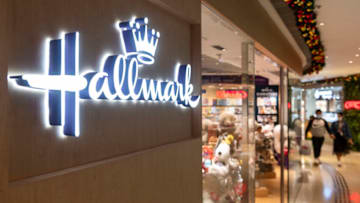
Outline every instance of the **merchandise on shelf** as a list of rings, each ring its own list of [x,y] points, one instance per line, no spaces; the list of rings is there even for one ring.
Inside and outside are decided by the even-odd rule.
[[[203,151],[202,156],[203,162],[202,166],[203,176],[203,202],[210,203],[220,202],[229,203],[240,203],[246,188],[246,183],[244,183],[241,174],[241,149],[240,142],[242,138],[242,117],[243,99],[247,99],[247,92],[241,89],[239,85],[223,84],[205,85],[203,90],[202,105],[203,103],[202,112],[203,121],[202,130]]]
[[[256,142],[256,159],[257,171],[261,173],[274,172],[273,161],[272,148],[273,144],[272,139],[270,136],[266,136],[264,133],[262,126],[259,125],[255,134]]]
[[[213,202],[240,202],[245,188],[241,175],[241,171],[240,160],[234,155],[238,153],[239,147],[235,141],[241,139],[240,131],[237,130],[237,120],[235,115],[229,112],[224,112],[219,115],[219,125],[217,128],[216,126],[217,132],[215,136],[210,136],[203,146],[203,196],[204,202],[212,203]],[[214,129],[208,126],[216,127],[215,125],[211,120],[203,119],[203,131],[207,129],[208,131]],[[212,143],[216,136],[217,140],[215,145]],[[205,140],[203,136],[203,141]]]

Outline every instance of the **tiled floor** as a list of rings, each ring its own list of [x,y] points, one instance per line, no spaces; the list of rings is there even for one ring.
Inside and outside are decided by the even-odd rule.
[[[303,173],[306,177],[307,181],[303,181],[296,198],[296,203],[301,203],[306,202],[323,203],[348,203],[346,202],[360,203],[360,153],[354,152],[344,157],[342,161],[342,168],[337,167],[337,163],[335,155],[332,154],[332,147],[329,143],[323,146],[321,159],[323,163],[319,166],[312,166],[312,157],[303,157]]]
[[[322,154],[321,159],[323,163],[319,166],[314,166],[312,156],[303,156],[301,163],[302,170],[296,171],[290,170],[291,175],[297,174],[297,181],[290,182],[290,184],[295,184],[295,188],[290,191],[291,199],[290,203],[360,203],[360,153],[354,152],[344,157],[343,159],[341,168],[337,167],[337,163],[335,155],[332,154],[332,148],[331,141],[327,141],[322,150]],[[261,182],[268,187],[270,192],[269,196],[265,198],[256,198],[256,202],[263,203],[276,203],[280,202],[280,181],[279,176],[280,172],[279,168],[276,168],[277,178]],[[286,197],[286,202],[288,202]]]

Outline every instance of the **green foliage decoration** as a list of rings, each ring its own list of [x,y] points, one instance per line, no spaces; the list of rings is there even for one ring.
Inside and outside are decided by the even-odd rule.
[[[353,148],[353,150],[360,151],[360,111],[358,110],[345,110],[344,112],[345,118],[350,128],[353,138],[354,143]],[[352,100],[360,100],[360,80],[356,77],[351,77],[346,80],[344,80],[344,99],[345,101]]]

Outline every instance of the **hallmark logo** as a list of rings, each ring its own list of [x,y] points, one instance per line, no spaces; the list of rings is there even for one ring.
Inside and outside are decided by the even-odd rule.
[[[148,28],[148,18],[139,18],[126,22],[121,22],[118,24],[120,32],[122,46],[125,53],[122,55],[111,55],[106,57],[98,72],[94,71],[79,73],[79,32],[65,34],[59,39],[49,41],[49,55],[48,74],[42,75],[29,74],[10,76],[19,86],[38,89],[45,90],[48,95],[48,106],[44,107],[49,109],[49,123],[53,126],[62,126],[64,135],[73,136],[77,136],[80,134],[79,125],[79,99],[83,99],[126,100],[166,101],[187,107],[196,107],[200,100],[200,96],[192,96],[193,90],[193,86],[190,82],[191,76],[191,67],[189,64],[176,66],[174,78],[172,81],[165,81],[140,78],[138,75],[139,67],[153,64],[155,61],[154,57],[160,36],[160,33]]]

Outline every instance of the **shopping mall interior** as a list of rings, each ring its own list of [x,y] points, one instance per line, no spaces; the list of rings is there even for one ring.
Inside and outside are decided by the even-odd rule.
[[[310,119],[318,109],[322,111],[322,117],[330,125],[338,121],[338,113],[347,110],[344,104],[346,99],[343,81],[329,82],[329,78],[338,78],[359,73],[360,67],[352,65],[359,56],[360,49],[353,45],[351,53],[338,53],[351,44],[341,44],[334,39],[345,39],[335,34],[342,18],[331,14],[339,3],[332,1],[317,1],[317,21],[320,22],[319,29],[326,48],[327,67],[318,74],[306,75],[298,74],[290,68],[282,67],[272,55],[264,52],[257,46],[255,41],[215,9],[207,4],[202,5],[202,91],[203,195],[203,202],[259,202],[263,203],[284,202],[360,202],[360,180],[355,175],[360,166],[358,160],[360,154],[353,145],[353,150],[339,162],[333,151],[333,139],[329,136],[325,137],[321,158],[321,164],[317,164],[312,156],[313,150],[310,132],[306,131]],[[229,147],[229,152],[222,146],[225,141]],[[357,28],[350,26],[345,29],[352,29],[356,34]],[[347,9],[351,5],[341,6],[341,9]],[[351,1],[358,9],[360,4]],[[355,135],[360,132],[353,128]],[[344,66],[342,72],[338,66]],[[230,156],[223,156],[224,152]]]
[[[0,203],[360,203],[360,76],[360,0],[90,0],[0,0]]]

